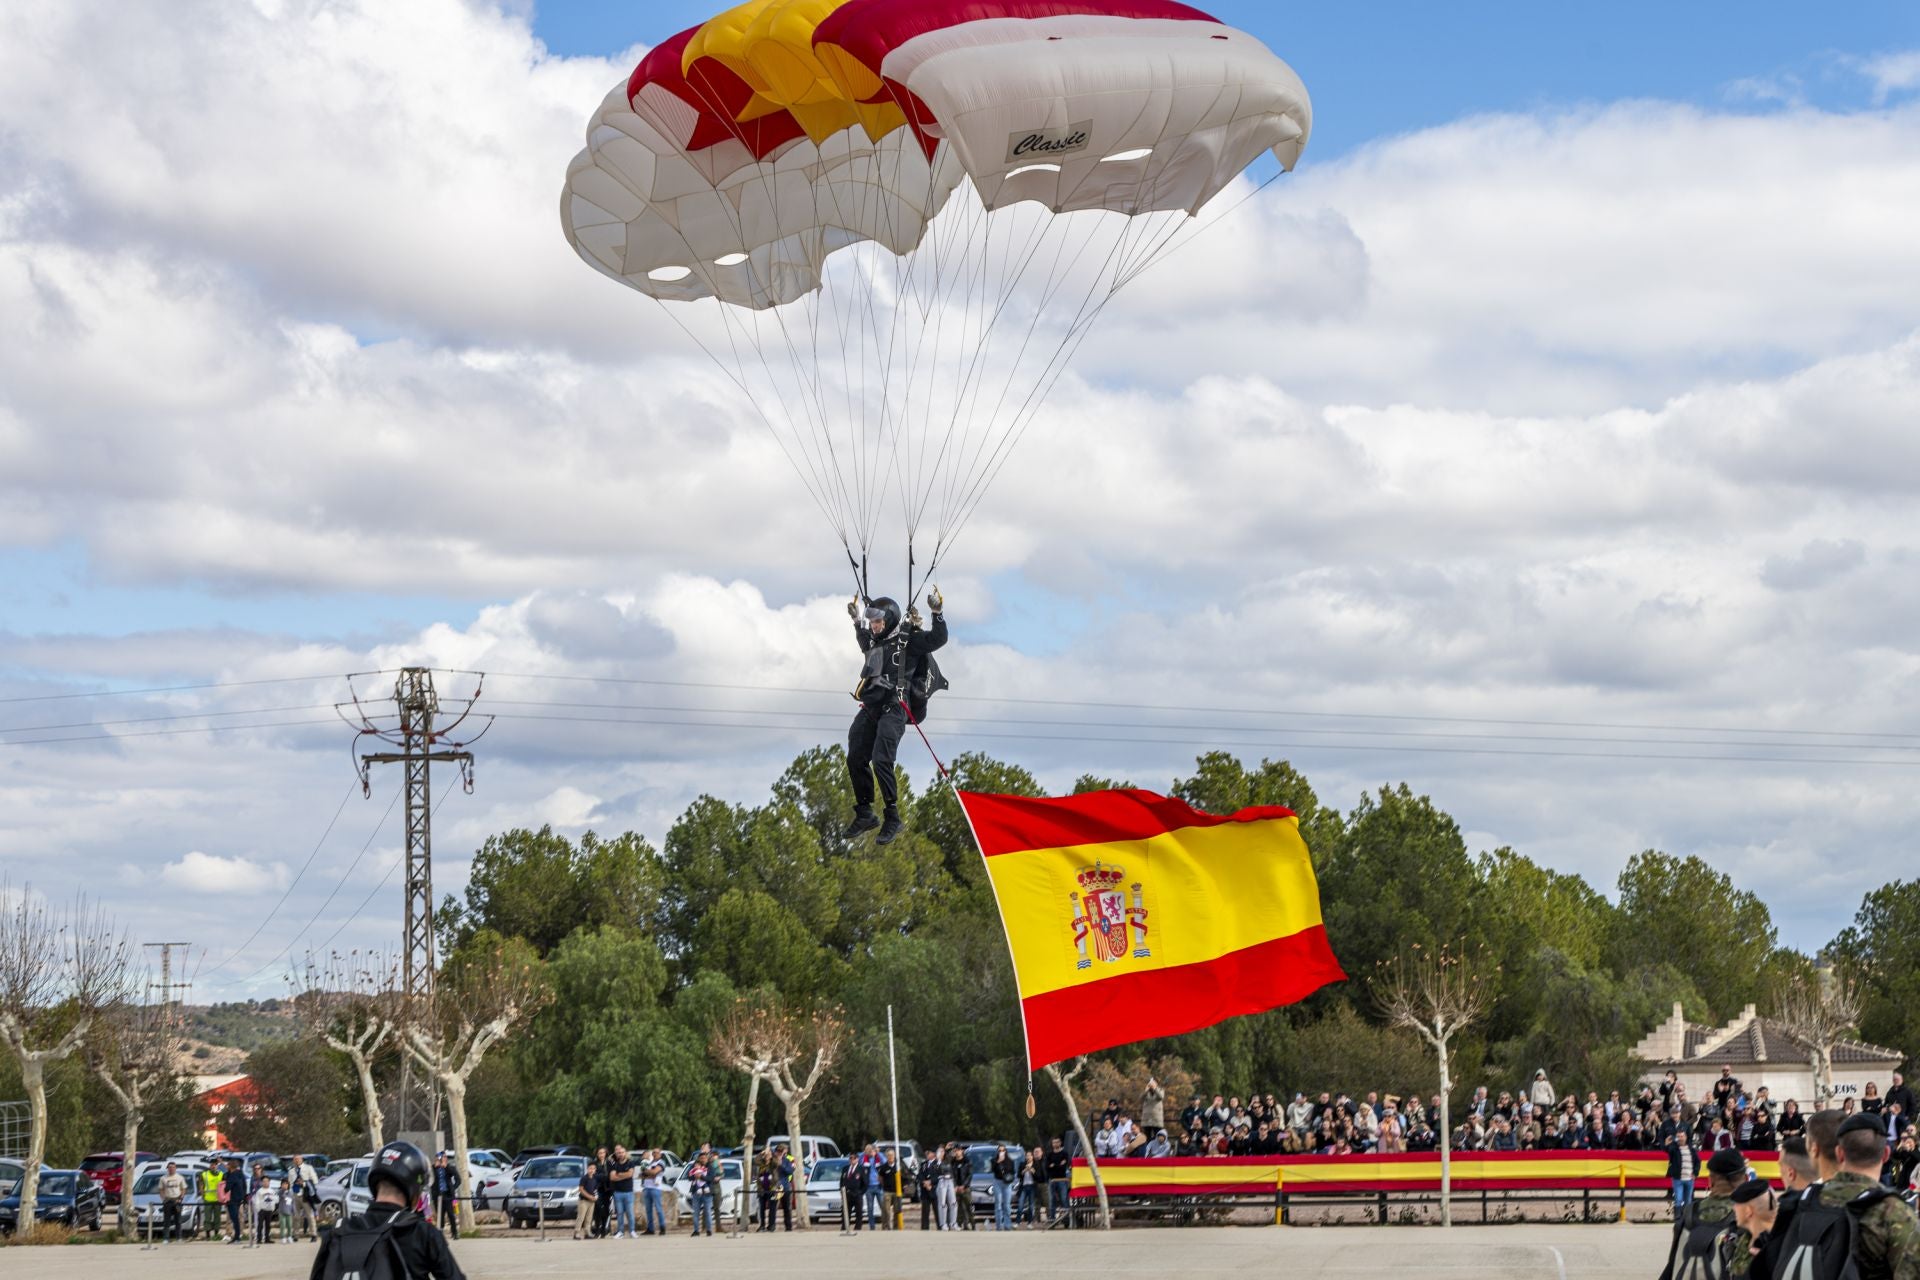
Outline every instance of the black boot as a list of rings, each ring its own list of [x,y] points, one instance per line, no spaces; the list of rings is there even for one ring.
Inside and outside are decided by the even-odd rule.
[[[904,824],[896,808],[888,807],[885,812],[885,818],[876,837],[876,843],[880,845],[888,844],[898,837],[904,829]]]
[[[842,831],[842,839],[851,840],[882,825],[880,820],[876,818],[871,808],[867,806],[857,807],[853,821]]]

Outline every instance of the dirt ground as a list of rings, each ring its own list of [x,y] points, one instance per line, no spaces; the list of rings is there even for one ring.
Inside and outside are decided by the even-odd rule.
[[[1039,1274],[1131,1274],[1208,1278],[1285,1270],[1287,1280],[1391,1275],[1528,1280],[1649,1280],[1662,1267],[1670,1231],[1658,1224],[1518,1225],[1453,1227],[1174,1227],[1091,1231],[935,1234],[914,1230],[847,1237],[827,1229],[810,1233],[576,1242],[560,1236],[462,1240],[455,1253],[471,1280],[529,1277],[603,1277],[610,1268],[701,1267],[794,1280],[844,1280],[845,1276],[1031,1280]],[[194,1242],[144,1251],[133,1245],[0,1249],[0,1277],[45,1280],[88,1280],[111,1272],[151,1280],[295,1280],[309,1274],[312,1246],[243,1247]]]

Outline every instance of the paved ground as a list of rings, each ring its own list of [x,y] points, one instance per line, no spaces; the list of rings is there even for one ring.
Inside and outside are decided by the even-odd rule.
[[[1037,1275],[1139,1274],[1216,1279],[1233,1274],[1284,1274],[1287,1279],[1440,1276],[1464,1280],[1651,1280],[1661,1269],[1670,1232],[1657,1224],[1528,1225],[1453,1228],[1403,1227],[1277,1228],[1171,1228],[1076,1232],[924,1234],[917,1231],[844,1238],[832,1231],[788,1235],[583,1242],[518,1238],[461,1241],[455,1251],[471,1280],[505,1280],[522,1277],[604,1277],[610,1269],[717,1267],[740,1275],[779,1275],[785,1280],[844,1280],[845,1276],[1030,1280]],[[191,1243],[144,1252],[133,1246],[0,1249],[0,1277],[40,1280],[82,1280],[113,1273],[134,1280],[292,1280],[309,1274],[312,1246],[236,1247]]]

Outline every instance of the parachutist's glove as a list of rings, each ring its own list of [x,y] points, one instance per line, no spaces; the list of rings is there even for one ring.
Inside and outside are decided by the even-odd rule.
[[[922,628],[922,620],[916,605],[910,608],[906,616],[906,621],[911,629],[917,630]]]
[[[932,612],[937,615],[943,612],[944,598],[936,584],[927,598],[929,606]]]
[[[851,619],[858,621],[861,614],[861,608],[857,599],[855,600],[850,600],[847,606],[847,611]]]

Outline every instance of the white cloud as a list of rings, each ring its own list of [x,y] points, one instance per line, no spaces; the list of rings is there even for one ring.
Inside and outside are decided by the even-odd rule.
[[[180,859],[165,864],[159,875],[168,883],[194,893],[247,895],[283,886],[286,878],[286,867],[279,865],[266,866],[242,856],[224,857],[195,850],[186,852]]]
[[[1334,803],[1403,776],[1481,832],[1606,884],[1625,857],[1647,844],[1706,854],[1767,895],[1800,945],[1822,944],[1905,853],[1906,769],[1566,757],[1600,732],[1399,720],[1390,740],[1324,714],[1866,730],[1911,726],[1916,707],[1919,298],[1920,116],[1908,54],[1869,64],[1891,107],[1722,113],[1647,101],[1463,120],[1306,165],[1150,272],[1112,307],[942,573],[958,631],[930,732],[941,745],[1017,757],[1060,786],[1087,770],[1163,785],[1206,743],[1295,758]],[[652,304],[601,279],[566,249],[553,207],[564,164],[620,60],[549,58],[518,16],[445,0],[241,6],[186,0],[164,12],[120,5],[7,6],[0,20],[0,304],[0,549],[74,548],[107,584],[300,597],[283,628],[248,629],[142,616],[69,634],[0,634],[7,696],[65,691],[61,680],[238,681],[429,663],[491,671],[476,797],[436,775],[443,894],[484,836],[514,824],[643,831],[656,839],[696,793],[753,799],[797,749],[842,735],[851,665],[839,553],[760,423]],[[223,894],[284,888],[348,793],[289,906],[215,981],[272,987],[278,950],[387,943],[399,912],[397,824],[378,825],[393,787],[358,800],[339,730],[330,724],[0,750],[0,866],[58,848],[55,894],[123,863],[114,902],[141,936],[192,936],[222,960],[240,924]],[[322,680],[8,711],[8,727],[274,708],[271,719],[324,718],[345,687]],[[367,593],[473,602],[426,626],[324,620],[332,603]],[[983,697],[1164,704],[1185,713],[984,702]],[[874,586],[896,587],[893,544]]]
[[[1857,66],[1874,83],[1876,99],[1883,102],[1890,96],[1920,88],[1920,50],[1904,50],[1858,60]]]

